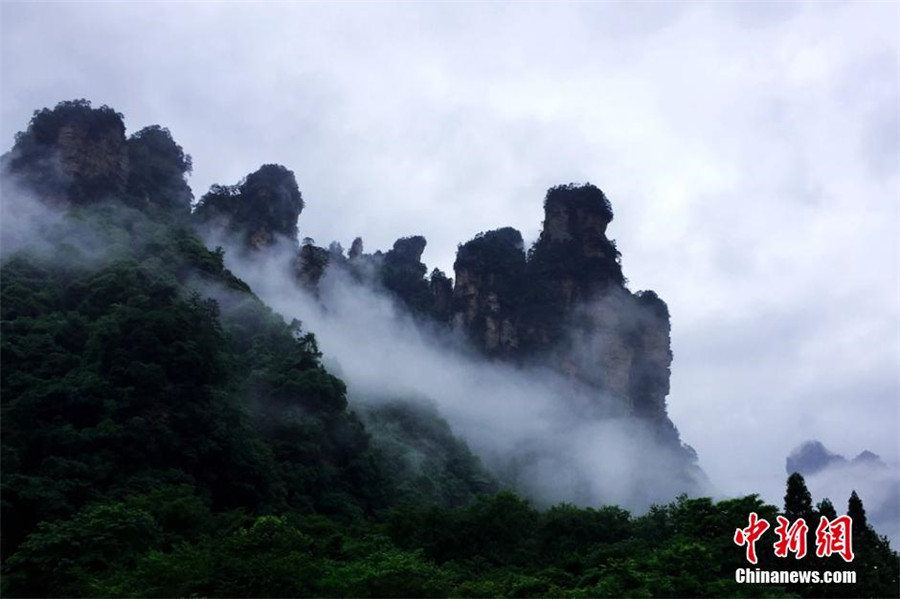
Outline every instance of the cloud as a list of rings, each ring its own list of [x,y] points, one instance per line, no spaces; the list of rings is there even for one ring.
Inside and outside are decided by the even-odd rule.
[[[306,329],[315,332],[326,366],[347,382],[351,403],[373,403],[403,400],[434,402],[443,417],[496,475],[543,506],[564,501],[586,505],[617,504],[641,511],[651,504],[671,501],[681,492],[702,492],[704,482],[690,478],[679,456],[658,442],[648,423],[626,416],[614,401],[585,386],[543,367],[522,369],[500,361],[491,361],[469,350],[463,342],[444,329],[415,321],[388,296],[354,280],[343,269],[328,268],[315,297],[296,284],[291,272],[293,253],[288,249],[281,255],[240,257],[239,251],[226,251],[226,266],[247,281],[260,297],[288,319],[298,318]]]
[[[0,263],[4,262],[12,255],[26,248],[41,252],[52,251],[52,246],[49,242],[51,229],[63,221],[63,212],[50,208],[36,198],[13,177],[6,173],[5,164],[0,163],[0,198]]]
[[[848,463],[830,467],[806,478],[807,485],[814,500],[818,501],[826,497],[831,499],[838,513],[845,513],[851,492],[855,490],[863,500],[868,521],[880,535],[887,535],[895,544],[900,537],[900,486],[897,469],[875,464],[858,464]]]

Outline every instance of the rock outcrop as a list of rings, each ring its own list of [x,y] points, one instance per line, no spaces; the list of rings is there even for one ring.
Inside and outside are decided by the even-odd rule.
[[[106,106],[94,109],[86,99],[59,103],[55,108],[36,111],[26,131],[18,134],[13,149],[4,159],[5,168],[46,202],[65,205],[87,203],[121,195],[125,192],[129,171],[128,153],[122,115]]]
[[[127,184],[127,191],[131,201],[138,206],[157,206],[164,210],[183,216],[191,213],[193,194],[184,177],[192,170],[192,160],[173,139],[168,129],[157,126],[149,126],[130,136],[127,142],[129,173]]]
[[[520,299],[527,285],[525,269],[526,263],[522,235],[514,228],[504,228],[479,235],[459,248],[454,266],[455,274],[452,321],[454,328],[465,333],[472,342],[490,356],[514,356],[519,348]]]
[[[606,237],[606,230],[613,217],[610,203],[599,189],[589,184],[582,186],[567,185],[553,188],[546,193],[544,228],[529,255],[525,255],[522,235],[513,228],[503,228],[480,235],[459,247],[455,267],[453,327],[465,333],[486,355],[517,361],[549,360],[555,369],[614,397],[632,413],[649,419],[664,416],[671,360],[669,314],[665,303],[652,291],[633,294],[626,289],[615,244]]]
[[[239,237],[243,247],[251,254],[283,242],[295,250],[299,250],[297,221],[304,207],[304,203],[293,172],[281,165],[267,164],[249,175],[241,182],[233,186],[214,185],[201,199],[194,213],[194,218],[199,227],[206,232]]]
[[[685,465],[696,459],[692,449],[681,444],[677,431],[666,413],[671,361],[669,312],[665,303],[652,291],[633,293],[626,288],[616,244],[605,235],[613,216],[611,205],[601,190],[589,184],[581,186],[569,185],[549,189],[545,201],[545,221],[539,238],[526,256],[521,234],[511,227],[483,233],[459,248],[456,261],[452,325],[487,356],[523,364],[542,364],[596,391],[595,416],[610,413],[634,416],[650,423],[660,441],[684,457]]]
[[[308,239],[296,246],[295,275],[301,284],[315,293],[327,268],[343,268],[357,280],[387,291],[414,316],[451,327],[487,357],[523,365],[545,366],[572,379],[575,384],[595,391],[596,405],[587,407],[585,417],[632,416],[648,423],[662,444],[681,456],[687,472],[697,457],[689,447],[683,446],[666,409],[671,363],[669,312],[665,303],[652,291],[633,293],[627,289],[616,244],[605,235],[614,213],[606,196],[596,186],[571,184],[551,188],[545,197],[543,230],[527,254],[521,232],[509,227],[483,233],[459,247],[454,267],[454,283],[438,270],[426,279],[427,266],[421,261],[427,242],[421,235],[399,238],[387,252],[364,253],[361,239],[355,239],[347,256],[337,242],[327,250]],[[296,245],[296,222],[303,204],[291,172],[269,164],[235,187],[214,186],[201,201],[194,216],[204,223],[216,223],[243,236],[245,247],[252,252],[267,248],[283,237]]]
[[[105,105],[94,109],[87,100],[60,102],[55,108],[36,111],[26,131],[17,134],[15,147],[3,159],[4,170],[45,203],[62,206],[91,204],[113,198],[124,204],[144,210],[151,209],[167,216],[186,217],[190,212],[193,195],[184,177],[191,171],[191,159],[173,139],[167,129],[155,125],[144,128],[127,139],[122,115]]]
[[[109,127],[99,126],[92,122],[77,122],[61,126],[55,144],[59,148],[62,171],[72,178],[78,187],[77,197],[85,200],[89,199],[89,191],[93,189],[109,190],[113,193],[123,193],[127,181],[128,165],[128,153],[125,145],[124,126],[119,127],[117,123]]]

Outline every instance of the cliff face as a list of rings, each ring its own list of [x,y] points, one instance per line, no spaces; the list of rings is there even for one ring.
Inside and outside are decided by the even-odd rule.
[[[626,288],[615,244],[605,234],[613,214],[608,200],[597,187],[568,185],[550,189],[546,197],[544,227],[537,242],[526,257],[520,233],[509,228],[484,233],[459,248],[456,261],[452,327],[465,334],[485,355],[518,363],[537,363],[545,365],[597,391],[597,410],[607,410],[611,403],[615,413],[635,416],[651,423],[660,439],[691,461],[692,450],[682,447],[676,430],[666,413],[671,361],[669,313],[665,303],[652,291],[633,293]]]
[[[615,404],[617,413],[636,416],[654,424],[677,444],[677,435],[666,413],[671,361],[669,310],[653,291],[633,293],[626,289],[618,250],[605,233],[613,217],[611,205],[601,190],[591,185],[552,187],[546,195],[544,225],[538,240],[526,255],[522,233],[508,227],[485,233],[458,247],[453,283],[438,270],[428,278],[422,258],[427,242],[421,235],[398,239],[389,251],[364,254],[361,240],[355,239],[347,256],[336,242],[327,250],[308,241],[296,249],[295,275],[302,285],[314,291],[328,267],[342,267],[358,278],[387,290],[414,315],[448,324],[489,357],[524,364],[543,364],[597,391],[599,405]],[[283,167],[268,164],[235,187],[214,187],[202,200],[194,216],[204,223],[214,222],[243,236],[245,247],[252,252],[271,246],[280,237],[296,242],[296,224],[302,205],[292,173]]]
[[[192,193],[184,178],[191,170],[191,159],[173,139],[167,129],[157,126],[145,127],[126,140],[123,116],[105,105],[94,109],[87,100],[60,102],[55,108],[36,111],[26,131],[18,134],[13,150],[2,158],[4,169],[45,203],[61,205],[83,205],[114,198],[122,203],[141,209],[152,209],[169,216],[184,217],[190,213]]]
[[[651,291],[632,294],[620,287],[612,287],[595,298],[574,308],[572,316],[568,321],[566,342],[555,353],[559,369],[572,377],[593,387],[615,399],[630,414],[653,421],[666,419],[666,397],[669,392],[669,381],[671,360],[669,315],[665,304]]]
[[[281,165],[267,164],[249,175],[239,184],[232,186],[215,185],[201,199],[193,215],[196,223],[203,230],[237,237],[251,254],[285,241],[299,251],[297,222],[304,203],[293,172]]]
[[[106,106],[96,109],[92,109],[89,101],[60,102],[53,110],[45,109],[35,112],[27,130],[17,136],[15,147],[3,160],[8,172],[20,178],[24,185],[32,189],[47,202],[62,204],[81,204],[100,200],[111,195],[118,195],[125,191],[129,172],[129,164],[122,116]]]
[[[527,254],[521,233],[509,227],[481,234],[458,248],[454,283],[437,270],[428,279],[422,257],[427,242],[421,235],[398,239],[388,252],[363,253],[361,239],[355,239],[347,256],[337,242],[327,249],[306,240],[297,250],[294,273],[300,283],[315,293],[327,268],[343,268],[357,279],[388,291],[413,315],[450,326],[488,357],[520,364],[546,366],[597,392],[595,405],[587,407],[586,417],[632,416],[647,422],[664,445],[683,457],[686,471],[694,458],[691,449],[683,446],[666,410],[671,361],[669,313],[665,303],[652,291],[633,293],[626,288],[616,244],[605,235],[613,217],[612,207],[602,191],[591,184],[555,186],[545,197],[543,232]],[[225,219],[227,227],[244,235],[244,246],[252,251],[265,249],[281,236],[296,242],[296,221],[302,206],[292,172],[270,164],[249,176],[239,187],[215,187],[201,201],[195,215],[202,223]]]
[[[113,126],[106,128],[93,128],[84,122],[61,126],[55,144],[59,148],[62,170],[76,181],[89,185],[96,184],[117,193],[124,191],[127,180],[128,168],[128,155],[125,142],[124,127]]]
[[[462,332],[488,355],[497,356],[513,356],[519,350],[520,338],[518,313],[522,291],[526,285],[525,276],[526,263],[521,234],[511,227],[485,233],[460,246],[454,266],[455,274],[455,286],[453,292],[452,326]]]

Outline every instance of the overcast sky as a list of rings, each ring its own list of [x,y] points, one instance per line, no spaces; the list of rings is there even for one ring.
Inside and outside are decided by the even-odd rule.
[[[617,240],[631,289],[655,289],[671,307],[674,357],[670,414],[710,477],[726,493],[762,492],[768,501],[782,503],[785,455],[811,437],[850,457],[867,448],[896,463],[900,456],[900,4],[896,2],[610,3],[476,3],[48,2],[2,3],[2,150],[8,149],[35,109],[82,97],[124,112],[129,133],[151,124],[165,125],[195,161],[191,185],[197,199],[214,183],[232,184],[264,163],[279,162],[294,170],[307,205],[298,227],[321,245],[362,236],[368,251],[388,248],[396,237],[423,233],[429,242],[424,261],[451,271],[456,245],[485,230],[511,225],[532,241],[541,227],[543,194],[553,184],[590,181],[605,190],[617,215],[608,233]]]

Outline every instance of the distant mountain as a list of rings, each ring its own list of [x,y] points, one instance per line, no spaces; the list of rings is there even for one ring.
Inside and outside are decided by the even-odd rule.
[[[878,455],[866,450],[857,455],[852,461],[848,461],[844,456],[830,452],[822,443],[816,440],[810,440],[802,444],[793,450],[786,459],[786,472],[790,474],[796,472],[805,475],[812,475],[834,466],[851,465],[870,465],[886,467],[883,461]]]
[[[851,462],[853,464],[867,465],[881,467],[886,467],[886,465],[879,455],[867,450],[864,450],[854,458]]]

